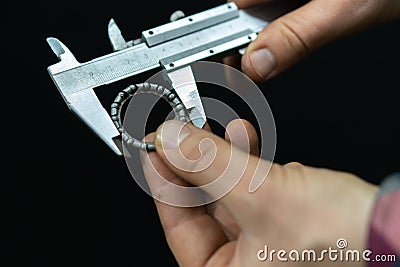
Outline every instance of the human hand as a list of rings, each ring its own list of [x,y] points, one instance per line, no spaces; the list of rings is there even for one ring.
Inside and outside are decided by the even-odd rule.
[[[377,188],[352,174],[320,168],[307,167],[297,163],[283,165],[273,164],[257,157],[258,149],[258,142],[254,128],[248,123],[241,121],[233,121],[227,128],[227,141],[204,130],[173,120],[165,123],[148,139],[155,138],[156,151],[142,155],[144,172],[153,195],[157,195],[155,202],[168,243],[180,266],[253,266],[284,265],[291,262],[280,262],[276,257],[272,263],[258,260],[257,253],[267,245],[270,250],[301,251],[305,249],[319,251],[332,247],[337,249],[336,242],[339,238],[346,238],[349,248],[361,251],[365,248],[369,218]],[[163,196],[169,193],[165,184],[157,182],[160,176],[171,182],[184,186],[202,186],[217,180],[228,181],[241,174],[240,179],[234,188],[213,204],[212,213],[205,207],[176,207],[163,203]],[[326,256],[324,262],[297,261],[297,266],[315,264],[360,265],[364,262],[329,262]],[[254,178],[267,178],[255,192],[249,193],[249,183]],[[176,168],[185,162],[185,169]],[[194,164],[187,164],[188,159]]]
[[[277,75],[284,71],[320,47],[336,39],[355,33],[364,29],[378,25],[400,17],[400,0],[317,0],[310,1],[298,8],[280,17],[268,25],[248,47],[241,60],[242,71],[248,75],[251,79],[258,82],[264,81]],[[270,2],[274,0],[233,0],[241,8],[247,8],[261,3]],[[231,59],[226,61],[227,64],[234,65]]]

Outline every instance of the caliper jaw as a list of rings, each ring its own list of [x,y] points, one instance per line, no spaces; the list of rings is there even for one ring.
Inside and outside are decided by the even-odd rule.
[[[203,128],[206,122],[206,117],[203,105],[197,87],[194,75],[191,66],[187,64],[187,66],[182,67],[168,71],[165,78],[171,83],[173,88],[181,100],[186,110],[191,122],[198,128]]]
[[[104,141],[117,155],[122,155],[121,150],[113,140],[121,134],[119,132],[115,127],[107,111],[103,107],[95,93],[93,88],[86,88],[82,90],[72,91],[63,86],[69,81],[64,81],[61,75],[60,80],[57,74],[80,66],[80,63],[75,58],[69,49],[61,42],[55,38],[48,38],[47,41],[53,51],[61,61],[48,67],[48,71],[70,110],[74,112],[80,119]]]

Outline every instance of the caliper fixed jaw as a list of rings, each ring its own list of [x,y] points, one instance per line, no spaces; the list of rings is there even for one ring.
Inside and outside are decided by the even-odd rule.
[[[107,111],[103,107],[94,91],[92,87],[80,88],[82,87],[74,87],[74,81],[63,79],[63,76],[59,74],[80,66],[80,63],[75,58],[71,52],[62,42],[55,38],[48,38],[47,41],[54,53],[56,54],[60,61],[57,63],[48,67],[48,72],[70,110],[74,112],[80,119],[118,155],[122,155],[121,147],[114,140],[118,139],[120,133],[114,125]]]

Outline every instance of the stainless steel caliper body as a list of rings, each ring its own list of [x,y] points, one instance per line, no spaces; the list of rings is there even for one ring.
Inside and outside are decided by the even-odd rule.
[[[257,33],[267,25],[268,21],[260,18],[259,13],[268,12],[258,7],[253,10],[241,10],[232,2],[186,17],[179,16],[177,20],[143,32],[140,39],[126,42],[115,22],[111,19],[108,26],[109,36],[114,52],[83,63],[78,62],[72,53],[62,42],[55,38],[48,38],[47,42],[60,61],[48,67],[48,72],[68,106],[91,129],[118,155],[122,155],[121,148],[114,142],[121,134],[108,113],[102,106],[93,89],[100,86],[108,84],[157,68],[165,69],[172,85],[194,125],[201,128],[206,123],[206,117],[191,69],[190,64],[197,61],[232,50],[239,52],[250,42],[256,38]]]

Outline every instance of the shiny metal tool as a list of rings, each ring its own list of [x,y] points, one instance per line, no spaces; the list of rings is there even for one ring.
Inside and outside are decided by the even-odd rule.
[[[138,88],[147,89],[161,96],[173,105],[176,116],[184,117],[183,110],[193,125],[202,128],[206,121],[206,117],[190,64],[197,61],[229,51],[240,52],[250,42],[255,39],[258,32],[268,24],[267,19],[262,19],[257,14],[268,14],[267,10],[258,7],[252,10],[241,10],[232,2],[189,16],[185,17],[182,12],[171,17],[174,21],[142,32],[141,38],[131,41],[126,41],[112,18],[108,26],[108,33],[114,52],[84,63],[78,62],[72,53],[62,42],[55,38],[48,38],[47,42],[60,61],[48,67],[48,72],[68,106],[91,129],[118,155],[122,155],[121,147],[116,140],[123,140],[138,148],[150,150],[155,148],[151,143],[144,144],[128,135],[122,128],[120,117],[121,106]],[[173,88],[163,88],[150,84],[134,85],[119,93],[111,108],[111,115],[104,109],[93,89],[97,87],[115,82],[156,68],[160,68],[165,70]]]

